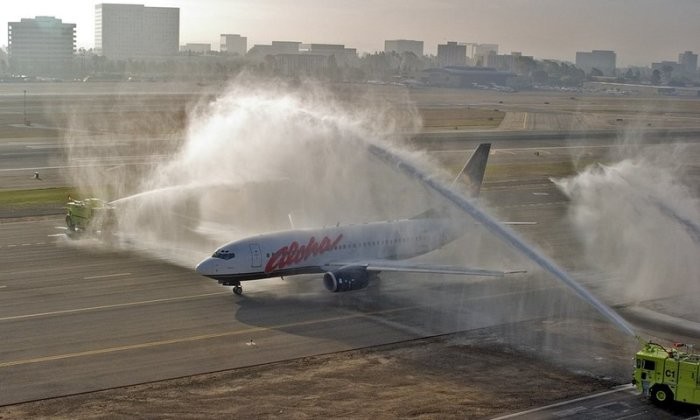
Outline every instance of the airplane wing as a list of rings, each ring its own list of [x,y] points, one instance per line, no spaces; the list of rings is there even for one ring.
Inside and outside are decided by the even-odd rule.
[[[324,268],[334,268],[341,269],[353,267],[361,267],[371,272],[397,272],[420,273],[449,274],[498,277],[502,277],[508,274],[523,273],[526,271],[500,271],[456,266],[428,264],[412,263],[401,260],[376,260],[374,261],[352,262],[340,262],[327,264]]]

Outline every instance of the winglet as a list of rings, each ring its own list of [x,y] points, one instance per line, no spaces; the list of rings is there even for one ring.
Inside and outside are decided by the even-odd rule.
[[[472,196],[475,197],[479,195],[480,190],[484,175],[491,145],[490,143],[481,143],[477,148],[455,179],[452,185],[459,183],[465,184],[467,185]]]

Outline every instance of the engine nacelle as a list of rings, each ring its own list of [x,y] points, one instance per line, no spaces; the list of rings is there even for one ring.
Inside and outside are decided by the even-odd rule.
[[[326,272],[323,278],[324,285],[326,289],[332,292],[343,292],[362,289],[368,286],[369,282],[369,273],[363,268],[348,268],[339,270]]]

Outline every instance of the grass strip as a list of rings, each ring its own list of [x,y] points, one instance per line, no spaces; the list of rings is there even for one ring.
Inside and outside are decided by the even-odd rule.
[[[45,205],[65,204],[68,200],[68,196],[75,197],[79,196],[78,190],[72,187],[59,187],[57,188],[36,189],[16,190],[0,190],[0,207],[11,207],[15,208]]]

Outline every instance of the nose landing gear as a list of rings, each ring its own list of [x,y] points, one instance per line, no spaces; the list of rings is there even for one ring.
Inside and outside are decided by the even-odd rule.
[[[219,283],[224,286],[233,286],[232,291],[234,294],[238,295],[242,295],[243,291],[240,281],[230,280],[220,280]]]
[[[235,295],[242,295],[243,292],[242,287],[240,284],[236,284],[238,285],[234,285],[232,290]]]

